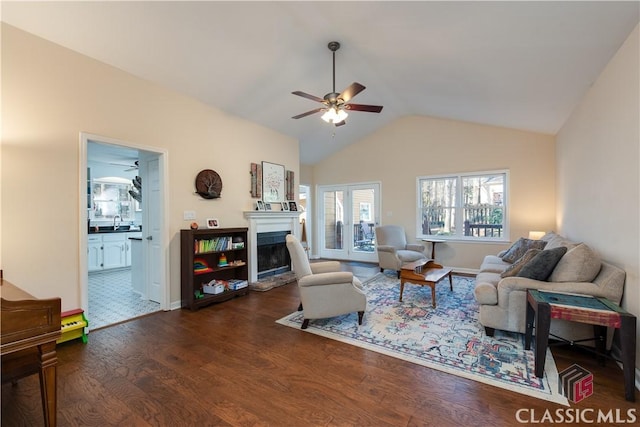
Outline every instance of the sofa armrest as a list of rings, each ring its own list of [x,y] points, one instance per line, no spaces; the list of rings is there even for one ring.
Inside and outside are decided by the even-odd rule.
[[[593,296],[604,297],[602,290],[598,285],[590,282],[552,282],[540,281],[517,276],[515,277],[507,277],[500,280],[498,287],[499,299],[501,299],[503,293],[509,294],[512,291],[526,291],[526,289],[534,289],[561,292],[574,293]]]
[[[398,249],[393,246],[387,245],[377,245],[376,248],[378,252],[382,252],[395,253],[397,250]]]
[[[353,283],[353,272],[344,272],[334,272],[315,274],[309,275],[302,278],[298,281],[298,285],[301,287],[317,286],[328,285],[332,285],[348,283]]]
[[[425,246],[420,244],[408,244],[405,246],[406,250],[410,250],[418,252],[424,252],[425,248]]]
[[[340,261],[323,261],[321,262],[314,262],[309,264],[313,274],[318,274],[330,272],[335,272],[340,271]]]

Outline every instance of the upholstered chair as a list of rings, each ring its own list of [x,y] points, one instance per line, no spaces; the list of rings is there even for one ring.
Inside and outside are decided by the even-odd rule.
[[[340,271],[340,263],[336,261],[329,261],[310,263],[302,246],[298,239],[292,235],[286,235],[286,243],[292,262],[292,267],[296,276],[300,293],[301,303],[299,310],[303,310],[304,320],[301,328],[306,329],[311,319],[329,318],[353,312],[358,312],[358,324],[362,324],[363,316],[366,309],[366,296],[362,289],[362,285],[359,279],[350,272]]]
[[[396,271],[399,278],[400,274],[401,266],[405,263],[426,259],[426,255],[424,254],[425,246],[420,244],[408,244],[404,228],[396,225],[384,225],[375,228],[375,238],[380,270],[382,272],[386,269],[391,269]]]

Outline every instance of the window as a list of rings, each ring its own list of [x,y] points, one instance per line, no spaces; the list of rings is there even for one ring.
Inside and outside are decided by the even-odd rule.
[[[435,236],[469,240],[504,240],[508,239],[506,224],[507,212],[507,187],[508,171],[494,171],[488,172],[430,177],[418,177],[417,182],[417,204],[418,208],[417,227],[419,237]]]

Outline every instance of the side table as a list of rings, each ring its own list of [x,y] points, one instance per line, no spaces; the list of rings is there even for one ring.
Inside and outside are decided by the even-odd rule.
[[[538,378],[543,376],[546,351],[548,346],[549,331],[551,319],[559,319],[590,324],[594,325],[594,331],[597,335],[606,334],[606,327],[620,328],[621,348],[624,380],[625,386],[625,400],[635,402],[635,383],[636,335],[636,317],[605,298],[538,290],[528,289],[527,294],[526,326],[525,335],[525,350],[530,350],[534,325],[536,330],[535,355],[535,374]],[[604,340],[600,340],[596,344],[600,354],[604,354]]]
[[[431,255],[431,259],[435,260],[435,247],[437,243],[443,243],[447,241],[443,239],[433,238],[423,238],[422,241],[431,243],[431,250],[432,248]]]

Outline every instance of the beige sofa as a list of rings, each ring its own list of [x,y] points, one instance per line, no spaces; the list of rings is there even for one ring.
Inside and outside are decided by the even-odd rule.
[[[513,263],[505,262],[501,257],[506,251],[499,254],[486,256],[476,277],[474,295],[480,306],[479,321],[485,328],[487,335],[492,335],[495,329],[524,333],[525,329],[526,303],[526,290],[530,288],[582,294],[604,297],[619,304],[622,298],[626,273],[623,270],[609,263],[600,260],[595,251],[580,243],[572,242],[553,232],[549,232],[541,240],[547,241],[544,251],[564,246],[568,249],[553,270],[547,281],[535,280],[529,278],[516,276],[500,277]],[[550,334],[572,341],[593,338],[593,326],[560,320],[552,320]]]

